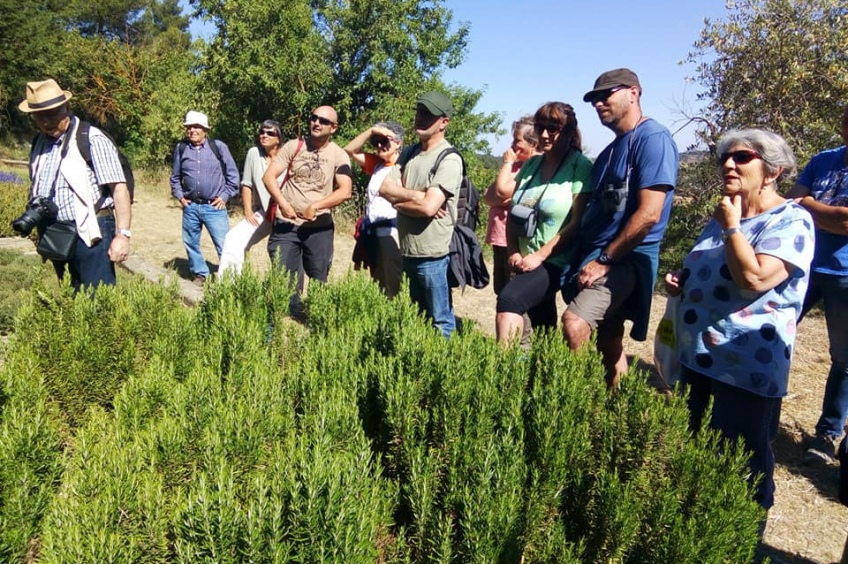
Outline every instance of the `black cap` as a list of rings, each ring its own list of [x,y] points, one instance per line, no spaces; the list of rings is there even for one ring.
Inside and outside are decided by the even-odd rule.
[[[583,102],[591,102],[597,93],[605,91],[620,86],[630,87],[635,86],[641,90],[641,86],[637,75],[629,69],[625,68],[620,68],[602,73],[595,81],[593,89],[583,96]]]

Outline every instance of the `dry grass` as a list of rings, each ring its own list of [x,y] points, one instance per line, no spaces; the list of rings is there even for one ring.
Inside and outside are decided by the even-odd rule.
[[[802,439],[812,433],[820,411],[825,379],[829,366],[827,333],[822,316],[814,316],[804,320],[800,327],[790,383],[790,394],[784,399],[780,433],[777,443],[776,502],[770,513],[765,539],[767,552],[775,562],[806,563],[839,562],[848,530],[848,509],[837,502],[837,467],[805,461]],[[171,198],[166,176],[141,175],[137,192],[133,223],[133,252],[156,264],[169,267],[187,276],[185,253],[181,241],[181,214],[178,203]],[[480,291],[469,289],[463,294],[454,292],[455,309],[461,318],[475,322],[485,333],[494,334],[495,299],[490,289]],[[337,277],[349,269],[353,243],[352,228],[337,227],[335,259],[331,276]],[[628,354],[646,361],[646,368],[651,368],[652,342],[640,343],[627,341],[625,347]],[[261,271],[269,266],[265,245],[261,243],[250,254],[250,263]],[[665,300],[658,295],[653,306],[651,336],[665,306]],[[203,235],[203,249],[207,258],[214,259],[215,255],[210,239]],[[241,219],[240,210],[231,212],[231,223]]]

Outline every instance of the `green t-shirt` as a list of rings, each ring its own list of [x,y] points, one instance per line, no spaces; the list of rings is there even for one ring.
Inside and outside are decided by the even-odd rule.
[[[528,207],[537,206],[537,226],[534,235],[528,238],[518,237],[519,252],[524,256],[536,251],[553,238],[567,221],[571,210],[574,195],[584,192],[591,192],[590,180],[592,165],[591,161],[580,152],[574,151],[565,160],[548,183],[541,182],[539,172],[543,159],[543,155],[535,156],[525,162],[515,178],[517,187],[512,200],[513,205],[520,203]],[[564,266],[571,257],[572,248],[549,257],[546,261],[559,266]]]
[[[407,215],[398,210],[397,221],[401,254],[408,257],[419,258],[438,258],[448,254],[452,235],[457,215],[457,198],[462,177],[462,161],[458,155],[452,154],[445,157],[434,175],[430,178],[430,172],[440,152],[452,146],[445,140],[429,150],[421,152],[407,162],[403,169],[402,186],[408,189],[419,191],[426,191],[432,187],[440,187],[445,194],[448,214],[442,218],[418,217]],[[400,167],[394,167],[388,177],[400,182]]]

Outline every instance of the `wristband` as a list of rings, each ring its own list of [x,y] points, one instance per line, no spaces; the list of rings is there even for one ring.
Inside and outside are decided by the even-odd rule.
[[[725,242],[727,241],[729,237],[736,233],[740,233],[742,232],[740,227],[735,227],[724,230],[722,233],[722,241]]]
[[[599,264],[604,265],[610,265],[614,264],[613,258],[605,252],[601,252],[599,256],[598,256],[596,260]]]

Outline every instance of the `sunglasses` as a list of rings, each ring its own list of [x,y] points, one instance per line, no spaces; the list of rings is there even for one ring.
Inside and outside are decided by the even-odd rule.
[[[377,137],[372,137],[369,141],[370,146],[375,148],[384,147],[388,147],[391,142],[399,143],[399,139],[395,137],[386,137],[381,136]]]
[[[762,156],[757,152],[753,150],[735,150],[737,151],[725,152],[718,156],[717,163],[719,166],[723,166],[728,159],[732,158],[735,164],[746,164],[756,159],[762,159]]]
[[[273,130],[262,129],[258,131],[258,136],[265,135],[271,137],[279,137],[279,136],[277,132]]]
[[[319,122],[318,123],[323,126],[328,126],[335,125],[335,122],[323,117],[319,116],[315,114],[309,115],[309,123],[315,122]]]
[[[549,135],[553,136],[561,132],[563,128],[563,126],[556,124],[550,124],[538,123],[534,125],[534,129],[537,135],[541,135],[543,131],[547,131]]]
[[[621,90],[628,88],[627,86],[619,86],[598,92],[591,97],[589,101],[592,104],[605,101],[613,94]]]

